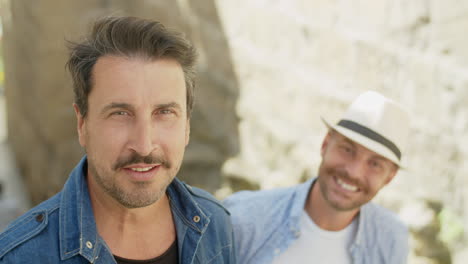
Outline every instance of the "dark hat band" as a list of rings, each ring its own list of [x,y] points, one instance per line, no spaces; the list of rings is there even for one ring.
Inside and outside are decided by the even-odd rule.
[[[372,130],[353,121],[347,120],[340,120],[337,125],[351,130],[362,135],[383,145],[393,152],[397,157],[399,161],[401,158],[401,153],[398,147],[391,141],[384,137],[378,133]]]

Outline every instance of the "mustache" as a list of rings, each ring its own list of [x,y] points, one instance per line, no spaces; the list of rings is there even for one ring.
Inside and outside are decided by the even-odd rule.
[[[338,176],[336,177],[344,179],[348,182],[358,187],[358,188],[362,189],[364,188],[364,184],[360,181],[356,179],[353,179],[346,170],[342,169],[334,168],[328,168],[327,171],[328,174]]]
[[[129,156],[120,158],[114,165],[113,168],[115,170],[131,165],[140,163],[149,164],[153,164],[157,163],[162,165],[161,166],[167,169],[171,168],[171,165],[169,161],[162,156],[158,155],[153,155],[151,154],[146,156],[142,156],[137,153],[133,153]]]

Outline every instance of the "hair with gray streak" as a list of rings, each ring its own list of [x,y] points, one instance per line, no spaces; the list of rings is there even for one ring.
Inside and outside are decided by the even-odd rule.
[[[88,37],[83,42],[69,42],[69,58],[66,65],[72,76],[74,95],[74,101],[77,105],[82,116],[86,117],[88,109],[88,97],[92,88],[92,70],[98,59],[104,56],[120,56],[129,58],[136,57],[147,60],[168,59],[172,59],[178,62],[183,69],[186,88],[186,99],[187,117],[190,117],[194,102],[195,72],[196,51],[190,42],[183,37],[180,33],[166,29],[161,23],[151,20],[133,17],[106,17],[96,21]]]

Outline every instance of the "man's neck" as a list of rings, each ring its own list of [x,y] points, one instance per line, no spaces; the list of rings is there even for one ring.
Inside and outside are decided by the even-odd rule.
[[[320,187],[318,182],[315,182],[312,187],[311,191],[309,193],[305,206],[305,210],[309,216],[314,222],[316,225],[325,230],[332,231],[338,231],[343,229],[347,227],[359,213],[359,209],[352,210],[346,211],[340,211],[330,206],[324,198],[321,192]]]
[[[169,199],[165,194],[153,204],[143,208],[128,209],[118,204],[115,200],[97,196],[90,192],[92,205],[98,232],[109,247],[114,255],[130,259],[150,259],[159,256],[169,248],[176,238],[176,232],[170,205]]]

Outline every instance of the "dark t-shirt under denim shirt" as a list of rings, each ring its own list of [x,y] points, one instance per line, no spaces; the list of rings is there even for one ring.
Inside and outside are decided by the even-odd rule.
[[[178,253],[177,242],[176,239],[173,243],[164,253],[157,257],[151,259],[145,260],[133,260],[120,257],[114,255],[115,261],[116,259],[117,264],[178,264]]]

